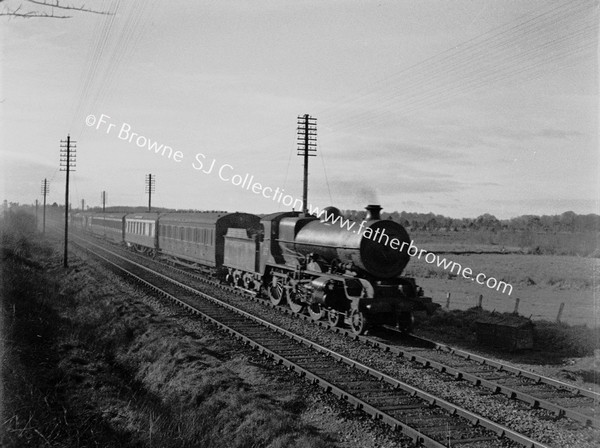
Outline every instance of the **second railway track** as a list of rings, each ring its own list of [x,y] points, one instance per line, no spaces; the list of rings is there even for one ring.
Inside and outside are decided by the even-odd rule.
[[[268,301],[250,295],[251,298],[289,315],[314,324],[318,324],[352,339],[420,365],[426,368],[430,368],[485,389],[495,394],[501,394],[513,399],[521,401],[532,407],[546,410],[558,417],[565,417],[585,426],[600,428],[600,394],[523,369],[462,350],[413,336],[411,338],[420,342],[429,348],[406,347],[406,336],[398,343],[394,343],[393,330],[387,329],[387,338],[369,336],[358,336],[348,329],[334,327],[324,321],[314,322],[309,316],[293,313],[287,306],[274,306]],[[192,279],[204,283],[208,282],[231,291],[242,292],[241,290],[222,285],[186,270],[171,268],[179,280]],[[142,263],[158,267],[162,264],[141,255],[135,257]],[[127,252],[128,256],[132,256],[132,252]]]
[[[521,446],[542,447],[546,446],[519,433],[424,391],[420,390],[393,377],[282,328],[274,324],[207,295],[187,285],[103,248],[104,255],[97,254],[114,268],[126,273],[137,281],[216,324],[309,379],[317,383],[372,415],[399,429],[419,443],[432,447],[451,446],[480,447],[497,446]],[[84,243],[88,251],[98,251],[99,246],[94,249]]]

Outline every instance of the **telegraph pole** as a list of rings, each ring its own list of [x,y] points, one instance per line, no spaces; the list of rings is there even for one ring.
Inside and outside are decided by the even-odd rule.
[[[70,135],[68,135],[66,141],[61,140],[60,161],[61,171],[66,171],[65,201],[65,219],[64,242],[64,246],[63,267],[68,268],[68,226],[69,204],[69,175],[71,171],[74,171],[75,164],[76,150],[75,142],[70,140]]]
[[[316,137],[317,133],[316,118],[311,117],[307,114],[298,117],[298,126],[297,130],[298,138],[298,156],[303,156],[304,162],[303,193],[303,208],[302,212],[306,215],[308,214],[308,204],[307,200],[308,194],[308,161],[310,156],[316,156]]]
[[[43,200],[43,229],[42,233],[45,234],[46,218],[46,208],[47,196],[49,193],[49,184],[46,178],[42,180],[41,191],[44,199]]]
[[[156,181],[155,176],[151,175],[153,174],[147,174],[145,180],[146,182],[145,186],[146,184],[145,192],[148,193],[148,212],[151,212],[151,201],[152,193],[155,192],[155,185]]]
[[[102,212],[105,213],[106,195],[106,191],[102,191],[101,194],[102,208]]]
[[[35,221],[36,231],[38,231],[38,220],[39,222],[38,215],[38,199],[36,199],[35,202]]]

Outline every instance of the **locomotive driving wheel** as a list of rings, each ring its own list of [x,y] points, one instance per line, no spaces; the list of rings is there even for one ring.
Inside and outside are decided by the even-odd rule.
[[[285,299],[283,283],[282,285],[281,281],[277,277],[273,277],[268,287],[268,293],[270,300],[272,304],[278,306],[284,303]]]
[[[325,314],[326,311],[318,304],[312,304],[307,307],[309,315],[313,320],[318,321],[324,318]]]
[[[288,304],[293,313],[298,314],[303,313],[305,306],[300,300],[301,295],[296,292],[293,288],[290,287],[286,289],[286,296]]]
[[[340,327],[344,321],[344,313],[339,312],[334,310],[329,310],[328,313],[328,320],[330,324],[334,327]]]
[[[353,310],[350,319],[351,323],[351,327],[354,333],[358,335],[362,335],[368,330],[369,326],[369,322],[366,316],[361,312],[357,310]]]

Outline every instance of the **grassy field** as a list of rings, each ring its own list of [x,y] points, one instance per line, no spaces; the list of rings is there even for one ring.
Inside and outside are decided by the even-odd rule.
[[[545,232],[523,231],[504,231],[474,230],[453,232],[443,231],[413,231],[409,233],[413,239],[428,247],[434,252],[453,251],[512,252],[530,254],[589,256],[598,258],[600,254],[599,247],[599,234],[595,232]]]
[[[453,246],[448,241],[429,235],[419,239],[414,237],[417,247],[436,253],[442,258],[458,263],[463,268],[471,268],[474,278],[479,272],[512,285],[512,293],[509,289],[497,291],[457,275],[457,268],[452,272],[414,257],[409,264],[405,274],[416,278],[418,282],[435,301],[445,306],[447,293],[451,292],[451,308],[465,309],[477,305],[479,296],[483,294],[483,307],[488,310],[513,311],[516,297],[520,299],[519,312],[523,315],[537,319],[556,319],[561,303],[565,303],[561,321],[576,324],[599,325],[598,302],[600,291],[598,281],[600,274],[600,258],[559,255],[533,255],[516,253],[509,248],[505,248],[507,253],[498,253],[498,247],[479,243],[462,241]],[[481,253],[459,254],[460,251]]]

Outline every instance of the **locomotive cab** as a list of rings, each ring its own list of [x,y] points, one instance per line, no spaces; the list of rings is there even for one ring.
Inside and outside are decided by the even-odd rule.
[[[367,217],[360,223],[344,219],[332,208],[325,220],[303,215],[298,212],[284,212],[263,217],[264,239],[260,245],[260,268],[266,293],[275,305],[288,304],[294,313],[302,313],[306,308],[313,319],[317,320],[327,316],[333,325],[340,325],[345,321],[349,323],[355,333],[362,334],[372,325],[396,325],[406,331],[410,331],[413,310],[431,310],[431,299],[425,298],[413,279],[400,276],[411,258],[404,248],[410,244],[410,238],[402,225],[394,221],[379,219],[380,205],[367,206]]]

